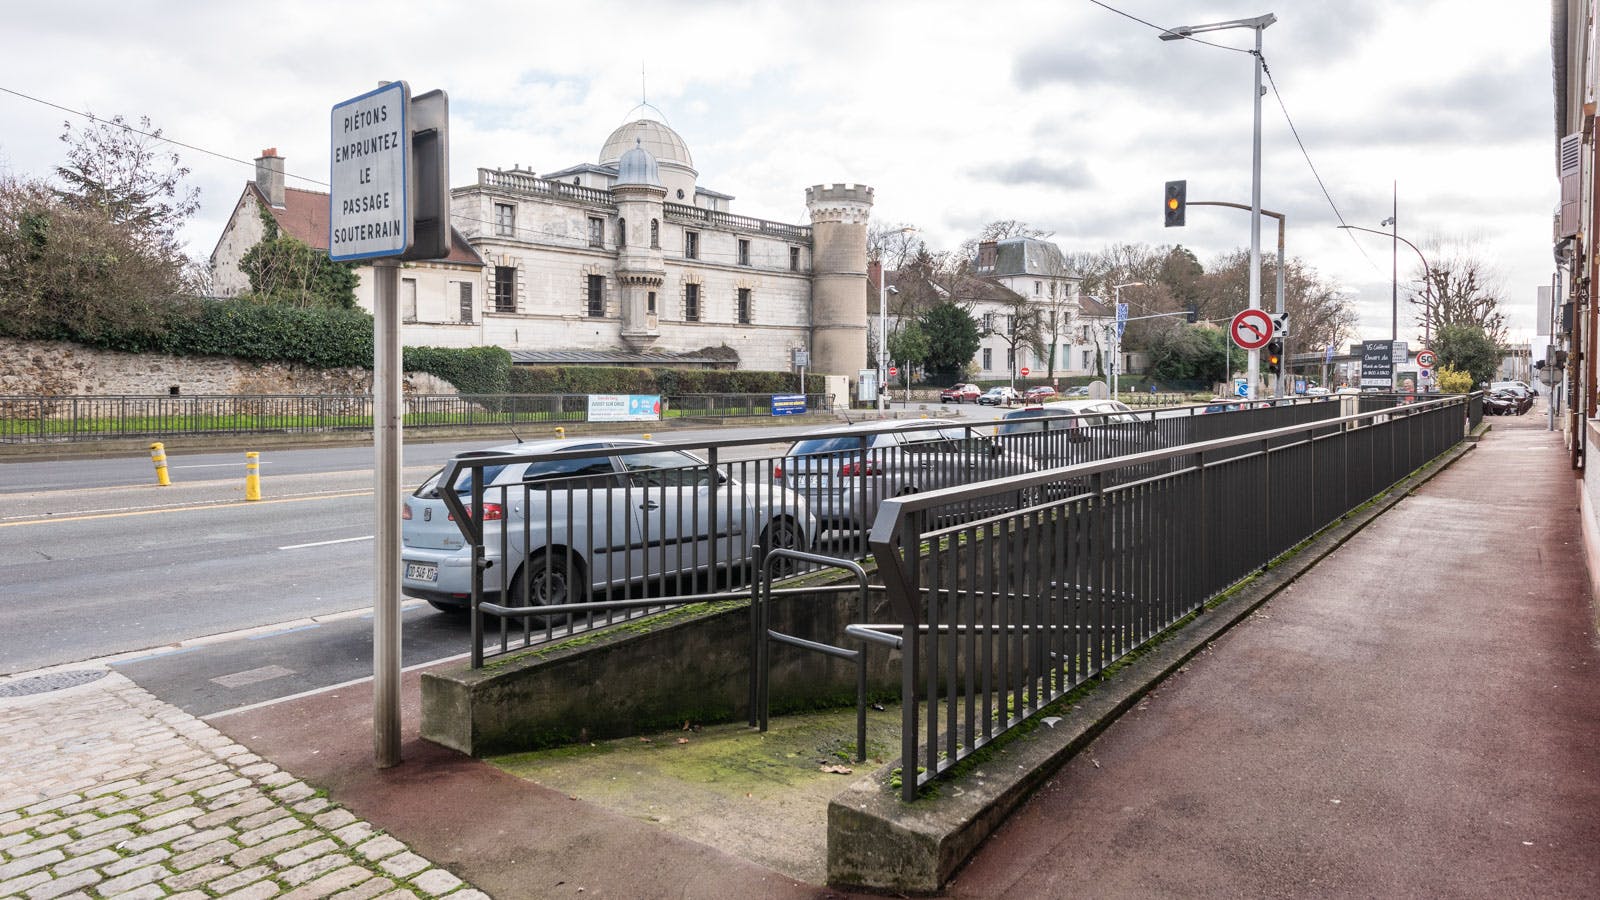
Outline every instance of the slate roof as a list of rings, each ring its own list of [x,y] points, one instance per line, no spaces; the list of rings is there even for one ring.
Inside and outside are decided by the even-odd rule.
[[[1024,275],[1036,275],[1058,277],[1073,275],[1058,246],[1052,242],[1034,238],[1012,238],[998,242],[996,246],[996,260],[994,270],[984,274],[996,277]]]

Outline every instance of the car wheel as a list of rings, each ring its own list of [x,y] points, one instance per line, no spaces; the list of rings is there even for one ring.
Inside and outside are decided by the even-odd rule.
[[[528,602],[534,607],[583,602],[587,599],[587,590],[580,587],[582,579],[573,577],[582,568],[575,562],[570,570],[565,554],[541,553],[530,558],[512,579],[504,605],[518,607],[523,605],[525,578],[528,586]],[[547,616],[532,616],[531,621],[539,627],[565,624],[569,617],[566,613]]]
[[[763,531],[760,538],[761,546],[768,551],[780,549],[803,550],[808,549],[803,531],[797,522],[787,517],[781,517],[772,521]],[[774,575],[779,578],[794,574],[801,569],[801,561],[791,558],[782,558],[773,566]]]

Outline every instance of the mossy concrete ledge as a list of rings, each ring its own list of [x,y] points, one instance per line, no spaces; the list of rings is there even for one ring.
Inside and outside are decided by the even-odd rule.
[[[539,749],[583,741],[623,737],[694,723],[732,722],[748,716],[751,626],[747,600],[731,600],[718,603],[695,604],[591,634],[584,634],[489,661],[477,671],[466,664],[422,673],[422,735],[428,740],[477,757]],[[771,712],[855,705],[855,663],[775,643],[771,647]],[[776,631],[852,648],[857,642],[844,638],[845,625],[860,621],[859,593],[845,592],[774,597],[769,625]],[[868,652],[870,692],[877,697],[895,696],[898,683],[898,653]],[[835,579],[817,575],[799,585],[824,585]]]
[[[901,764],[898,760],[853,783],[831,800],[828,811],[828,882],[832,886],[909,894],[937,893],[983,841],[1066,763],[1119,717],[1223,633],[1248,616],[1377,517],[1475,446],[1464,442],[1392,487],[1386,494],[1317,535],[1187,623],[1175,626],[1162,641],[1115,667],[1104,680],[1089,683],[1087,691],[1070,695],[1033,718],[1033,727],[1024,726],[992,745],[963,776],[933,783],[914,803],[904,803],[890,781]]]

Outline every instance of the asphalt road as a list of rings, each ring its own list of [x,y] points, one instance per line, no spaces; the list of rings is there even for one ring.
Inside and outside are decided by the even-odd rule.
[[[314,448],[264,452],[261,462],[264,500],[243,500],[243,467],[239,452],[170,456],[171,487],[156,486],[146,456],[0,463],[0,675],[120,655],[119,668],[180,706],[200,715],[370,676],[373,520],[371,448]],[[404,666],[417,665],[467,652],[467,623],[411,600],[404,611]],[[724,459],[775,453],[800,428],[767,426],[670,432],[672,441],[772,437],[776,442],[724,454]],[[485,446],[479,441],[406,445],[402,489],[407,492],[456,452]],[[960,411],[962,421],[990,421],[1004,411],[965,405]]]

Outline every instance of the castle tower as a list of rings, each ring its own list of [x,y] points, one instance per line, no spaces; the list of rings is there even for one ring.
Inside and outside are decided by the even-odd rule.
[[[622,339],[636,352],[651,346],[660,337],[658,307],[665,274],[659,234],[666,188],[662,184],[656,159],[636,140],[635,146],[620,155],[619,174],[611,192],[619,214],[619,250],[616,274],[621,299]]]
[[[813,255],[811,366],[816,373],[854,376],[867,365],[867,231],[874,191],[869,186],[836,184],[807,187],[806,200],[812,223]]]

